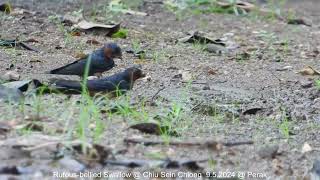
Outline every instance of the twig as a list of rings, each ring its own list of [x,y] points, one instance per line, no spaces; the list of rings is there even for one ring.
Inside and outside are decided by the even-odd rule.
[[[197,104],[191,108],[191,111],[193,111],[202,104],[205,102],[203,101],[201,101],[201,102]]]
[[[23,42],[19,42],[19,45],[27,50],[34,51],[34,52],[38,52],[40,51],[30,46]]]
[[[205,85],[209,83],[206,82],[202,82],[190,81],[192,82],[188,81],[181,81],[181,83],[185,83],[198,84],[204,84]]]
[[[282,81],[282,79],[278,78],[271,70],[269,70],[270,74],[276,78],[279,82],[280,84]]]
[[[199,141],[195,142],[179,141],[173,141],[167,142],[160,140],[150,140],[144,139],[130,138],[126,138],[125,137],[124,142],[128,144],[130,143],[137,144],[144,144],[145,146],[156,145],[163,145],[180,146],[210,146],[214,144],[220,144],[227,147],[242,145],[249,145],[255,143],[252,141],[246,141],[232,142],[228,142],[222,143],[215,141],[204,141],[204,143],[202,143]]]
[[[82,142],[78,140],[70,141],[61,141],[58,140],[54,141],[41,144],[35,146],[27,147],[23,148],[24,151],[34,151],[40,149],[41,149],[52,146],[56,146],[58,144],[67,144],[74,145],[82,143]]]
[[[164,87],[163,87],[159,89],[152,97],[150,102],[152,102],[150,103],[154,102],[155,97],[163,90],[166,88]]]

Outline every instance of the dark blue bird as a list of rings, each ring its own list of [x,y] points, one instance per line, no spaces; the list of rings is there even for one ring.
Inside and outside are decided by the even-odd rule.
[[[91,62],[89,66],[88,76],[100,75],[100,74],[113,68],[115,65],[113,58],[121,58],[122,56],[121,48],[116,44],[114,43],[110,43],[105,45],[101,48],[91,53],[91,56],[88,55],[87,57],[83,58],[59,68],[52,70],[47,73],[51,74],[72,75],[77,75],[81,77],[84,77],[87,62],[89,62],[89,58],[91,57]]]
[[[120,92],[120,94],[122,94],[131,89],[132,89],[133,85],[136,80],[145,76],[142,71],[139,68],[133,67],[127,69],[122,72],[117,73],[111,76],[99,79],[91,80],[87,80],[86,85],[86,87],[91,96],[97,93],[99,93]],[[54,89],[67,94],[80,94],[82,91],[82,82],[80,81],[66,80],[57,79],[53,80],[54,85],[53,88]]]

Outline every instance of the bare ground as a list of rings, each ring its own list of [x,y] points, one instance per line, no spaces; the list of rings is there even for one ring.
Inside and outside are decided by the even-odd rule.
[[[270,20],[259,17],[240,17],[230,14],[210,14],[190,15],[180,18],[155,1],[147,1],[140,9],[150,16],[121,15],[117,16],[107,14],[107,19],[121,21],[124,28],[128,29],[128,37],[124,39],[114,39],[89,33],[67,39],[55,23],[51,22],[47,16],[76,11],[82,8],[88,13],[90,9],[103,7],[105,2],[96,2],[84,7],[78,1],[24,1],[14,0],[12,5],[38,12],[35,16],[25,15],[1,15],[1,38],[35,39],[40,42],[31,45],[42,51],[39,53],[17,49],[0,48],[0,72],[5,73],[10,65],[25,79],[35,78],[45,82],[51,77],[43,72],[75,60],[75,55],[79,52],[89,52],[101,46],[86,44],[87,39],[95,39],[101,42],[116,41],[124,50],[131,48],[137,41],[142,49],[153,54],[155,60],[139,60],[131,54],[124,52],[124,60],[116,62],[118,66],[104,75],[110,75],[134,64],[143,64],[143,70],[151,77],[150,81],[139,80],[128,95],[133,108],[137,108],[140,113],[138,117],[104,113],[99,113],[105,127],[104,131],[97,143],[111,150],[115,157],[106,159],[140,159],[149,160],[168,157],[177,160],[206,160],[197,164],[205,169],[191,170],[185,167],[175,168],[125,168],[108,164],[94,163],[75,155],[64,154],[64,158],[76,159],[80,164],[66,159],[69,165],[65,165],[60,158],[53,158],[52,154],[57,151],[57,147],[46,147],[26,152],[19,147],[19,140],[26,138],[31,147],[48,142],[44,139],[37,144],[38,137],[47,136],[61,140],[79,139],[73,129],[80,116],[78,101],[82,97],[74,95],[70,100],[64,95],[51,94],[41,96],[41,124],[44,128],[37,132],[20,130],[19,126],[27,124],[26,116],[34,116],[33,98],[23,114],[17,106],[5,104],[0,105],[1,122],[13,122],[15,128],[1,137],[0,145],[0,165],[4,167],[11,166],[23,167],[22,175],[0,174],[1,178],[6,179],[10,177],[21,179],[53,179],[53,172],[71,172],[75,171],[100,172],[217,172],[248,172],[246,179],[260,179],[249,176],[249,172],[265,174],[264,179],[289,178],[301,179],[309,175],[315,160],[319,157],[320,99],[319,87],[314,84],[319,76],[306,76],[296,73],[307,65],[320,70],[318,53],[320,38],[318,8],[320,3],[316,1],[289,1],[285,8],[292,8],[299,16],[312,20],[312,27],[301,25],[290,25],[278,20]],[[220,38],[226,33],[231,34],[231,38],[240,46],[236,53],[217,55],[203,51],[195,45],[184,43],[177,43],[177,39],[186,36],[186,32],[199,30],[209,33],[216,38]],[[149,135],[127,128],[132,124],[166,115],[171,110],[179,107],[182,111],[174,125],[180,136],[176,137]],[[126,144],[123,139],[132,137],[159,140],[173,141],[177,139],[203,142],[209,139],[221,142],[254,141],[254,144],[231,147],[220,147],[211,148],[202,146],[182,147],[171,145],[145,146],[141,144]],[[157,106],[146,105],[141,108],[141,103],[152,98],[158,90],[165,87],[156,97]],[[192,75],[193,79],[192,83],[185,83],[179,76],[182,71],[182,76]],[[262,108],[258,111],[247,115],[242,112],[252,108]],[[302,152],[304,144],[311,145],[311,151]],[[240,58],[243,51],[251,55],[247,58]],[[141,111],[145,112],[147,118],[141,116]],[[108,109],[107,104],[100,109]],[[10,139],[14,142],[6,145]],[[109,105],[116,100],[109,100]]]

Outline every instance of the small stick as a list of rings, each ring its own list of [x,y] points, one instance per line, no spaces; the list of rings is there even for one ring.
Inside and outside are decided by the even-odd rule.
[[[205,85],[209,83],[206,82],[198,82],[194,81],[190,82],[186,81],[181,81],[181,83],[186,83],[197,84],[201,84]]]
[[[164,87],[160,88],[153,96],[152,95],[151,102],[154,102],[155,97],[163,90],[166,88]]]
[[[191,111],[193,111],[202,104],[205,102],[203,101],[201,101],[201,102],[197,104],[191,108]]]
[[[144,144],[145,146],[154,145],[164,145],[166,144],[174,146],[200,146],[214,144],[221,144],[224,146],[228,147],[242,145],[247,145],[255,143],[252,141],[247,141],[231,142],[221,143],[214,141],[205,141],[204,143],[198,142],[200,141],[195,142],[191,142],[173,141],[167,142],[160,140],[149,140],[143,139],[129,138],[125,138],[124,141],[126,143],[140,144]]]

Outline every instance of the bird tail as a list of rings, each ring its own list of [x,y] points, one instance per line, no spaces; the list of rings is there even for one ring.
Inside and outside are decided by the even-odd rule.
[[[70,80],[58,79],[50,79],[50,82],[53,86],[53,88],[64,93],[79,94],[80,94],[82,90],[82,86],[81,82],[77,81]]]
[[[61,74],[58,72],[62,69],[60,68],[56,69],[43,72],[46,74]]]

